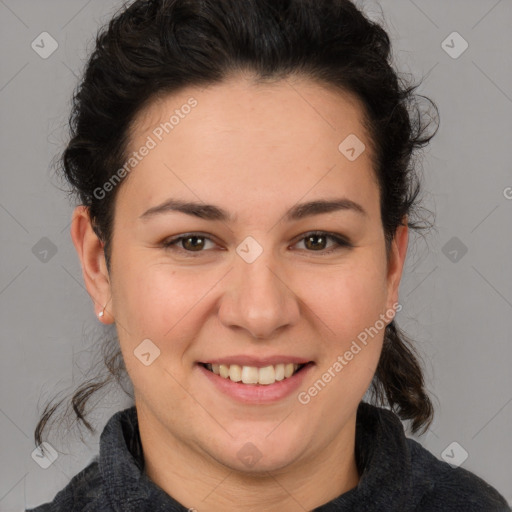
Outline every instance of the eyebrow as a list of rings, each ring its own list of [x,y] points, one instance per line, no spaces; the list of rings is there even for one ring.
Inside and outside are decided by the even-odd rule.
[[[232,222],[236,221],[236,216],[232,215],[224,209],[215,205],[195,202],[189,202],[171,198],[156,206],[152,207],[143,213],[139,218],[144,221],[157,215],[172,212],[179,212],[206,220],[215,221]],[[330,200],[317,200],[296,205],[289,210],[285,215],[285,219],[287,222],[300,220],[306,217],[339,211],[351,211],[367,218],[368,214],[361,205],[347,198],[338,198]]]

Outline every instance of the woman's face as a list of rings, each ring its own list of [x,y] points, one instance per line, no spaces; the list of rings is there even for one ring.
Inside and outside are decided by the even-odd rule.
[[[116,199],[112,249],[112,273],[108,277],[103,264],[93,280],[85,278],[90,292],[108,311],[104,321],[115,320],[126,368],[133,383],[141,427],[167,445],[175,443],[185,455],[243,471],[276,470],[310,462],[353,439],[356,409],[373,378],[381,350],[385,325],[391,321],[397,305],[399,283],[407,246],[407,227],[400,228],[392,246],[391,260],[387,266],[378,189],[372,170],[370,143],[362,125],[362,109],[355,99],[304,80],[289,80],[257,86],[240,77],[201,90],[189,88],[152,104],[136,118],[128,151],[138,153]],[[283,366],[310,363],[290,378],[283,378]],[[203,367],[208,364],[215,370],[253,383],[234,382]],[[168,202],[196,204],[178,211]],[[184,236],[173,245],[166,247],[164,242]],[[344,202],[328,209],[320,204]],[[254,379],[271,382],[275,384],[254,384]]]

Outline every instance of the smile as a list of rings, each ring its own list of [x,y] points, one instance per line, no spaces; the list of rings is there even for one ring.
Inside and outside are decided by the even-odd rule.
[[[263,367],[247,366],[243,366],[236,364],[226,365],[228,364],[219,364],[201,363],[202,366],[211,372],[225,379],[228,379],[234,382],[240,382],[244,384],[261,385],[270,385],[276,382],[284,380],[291,377],[303,368],[307,364],[281,363]]]

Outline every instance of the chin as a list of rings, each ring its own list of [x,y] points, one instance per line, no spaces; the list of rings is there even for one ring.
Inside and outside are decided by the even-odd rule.
[[[270,471],[273,472],[283,469],[295,463],[300,454],[298,449],[299,442],[303,447],[303,437],[295,443],[291,442],[291,437],[280,435],[271,440],[273,434],[267,435],[273,430],[271,428],[262,433],[260,431],[258,435],[247,435],[241,436],[239,441],[229,440],[229,446],[220,447],[217,445],[215,452],[210,451],[214,458],[227,467],[235,471],[252,475],[262,474],[263,475]]]
[[[291,452],[275,454],[270,454],[259,450],[253,446],[245,445],[242,449],[235,453],[228,459],[221,460],[220,462],[231,470],[251,476],[255,476],[268,477],[269,472],[275,473],[286,468],[295,463],[297,456]]]

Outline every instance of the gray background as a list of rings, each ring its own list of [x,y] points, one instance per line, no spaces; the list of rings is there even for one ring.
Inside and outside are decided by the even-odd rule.
[[[437,228],[425,240],[413,235],[399,298],[404,307],[396,320],[411,336],[424,360],[428,386],[436,403],[436,420],[427,434],[416,439],[439,458],[454,440],[469,454],[462,466],[488,481],[512,503],[512,444],[510,438],[512,419],[512,229],[512,30],[512,0],[388,0],[380,2],[359,2],[374,20],[381,18],[379,3],[394,45],[394,56],[400,69],[417,77],[428,75],[419,91],[435,100],[441,111],[441,128],[423,158],[425,206],[436,213]],[[99,402],[92,417],[99,431],[81,443],[76,435],[52,441],[60,456],[48,469],[43,469],[32,460],[34,426],[46,400],[81,383],[103,332],[83,284],[80,265],[69,234],[72,207],[52,173],[52,161],[64,147],[71,94],[98,27],[122,4],[118,1],[0,0],[1,67],[0,72],[0,128],[1,182],[0,195],[1,253],[0,296],[2,338],[0,417],[1,438],[0,511],[16,511],[48,501],[96,454],[98,435],[107,419],[116,411],[130,405],[125,395],[114,391]],[[30,45],[45,30],[58,42],[58,49],[46,59],[41,58]],[[460,57],[452,59],[441,44],[455,30],[470,44]],[[460,49],[460,40],[448,40],[452,53]],[[459,458],[462,450],[457,447],[449,454]],[[36,249],[55,247],[45,255]]]

